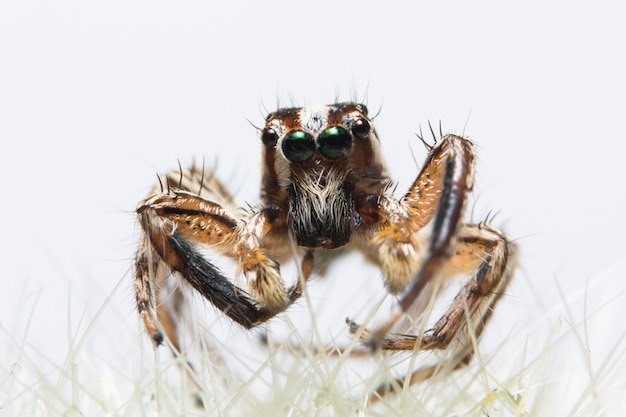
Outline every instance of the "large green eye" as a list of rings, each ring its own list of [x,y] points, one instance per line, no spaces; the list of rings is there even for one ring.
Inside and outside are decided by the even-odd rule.
[[[315,151],[315,142],[310,134],[299,130],[295,130],[287,134],[283,140],[282,145],[283,153],[287,159],[293,162],[302,162],[306,161],[312,157]]]
[[[320,153],[327,158],[332,159],[336,159],[346,156],[351,147],[352,141],[350,133],[345,129],[339,126],[332,126],[322,132],[319,137],[318,142]]]

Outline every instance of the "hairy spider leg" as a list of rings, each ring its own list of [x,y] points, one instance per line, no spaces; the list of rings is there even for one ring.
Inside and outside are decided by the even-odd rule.
[[[243,258],[244,272],[254,272],[254,280],[250,285],[253,289],[253,295],[276,292],[277,283],[267,281],[276,279],[281,286],[278,264],[260,249],[251,250],[236,243],[243,239],[237,220],[221,206],[190,191],[188,184],[179,185],[175,188],[169,186],[167,190],[156,193],[140,204],[137,210],[140,224],[145,236],[140,246],[136,262],[136,294],[138,309],[148,332],[157,345],[163,342],[161,327],[174,346],[178,345],[175,326],[163,307],[158,307],[158,292],[169,271],[175,272],[232,320],[246,328],[251,328],[266,321],[286,308],[301,296],[305,284],[312,272],[313,258],[312,251],[307,251],[302,259],[300,279],[289,288],[281,287],[280,293],[286,296],[273,304],[262,296],[255,298],[249,293],[235,285],[196,249],[195,245],[206,245],[225,255],[238,259]],[[263,219],[263,212],[252,214],[259,219]],[[167,176],[168,180],[175,177],[175,172]],[[202,190],[212,190],[206,183]]]

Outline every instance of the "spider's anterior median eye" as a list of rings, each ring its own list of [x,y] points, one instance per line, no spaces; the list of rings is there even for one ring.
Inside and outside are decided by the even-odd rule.
[[[263,131],[261,135],[261,139],[264,145],[269,146],[267,147],[275,146],[278,140],[278,133],[272,128],[268,128]]]
[[[365,119],[357,119],[351,127],[351,130],[354,135],[355,136],[362,139],[369,135],[371,130],[371,126],[369,122]]]
[[[315,144],[312,136],[304,131],[296,130],[287,134],[283,140],[282,145],[283,154],[284,154],[286,158],[293,162],[302,162],[306,161],[312,157],[315,151]]]
[[[339,126],[333,126],[323,131],[320,135],[318,141],[320,153],[324,156],[330,159],[337,159],[346,155],[350,150],[352,143],[350,132]]]

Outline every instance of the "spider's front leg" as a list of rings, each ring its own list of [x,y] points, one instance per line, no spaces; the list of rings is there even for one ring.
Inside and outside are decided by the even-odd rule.
[[[433,146],[421,171],[407,193],[399,200],[389,195],[381,196],[379,200],[378,221],[379,225],[370,243],[377,250],[379,262],[387,288],[393,295],[403,292],[410,286],[400,303],[404,312],[413,305],[417,297],[447,259],[462,217],[468,196],[473,186],[474,168],[475,160],[472,145],[467,139],[453,135],[447,135]],[[419,233],[430,223],[432,232],[430,240]],[[381,329],[383,334],[390,329]]]
[[[175,188],[157,192],[141,203],[137,210],[139,222],[144,233],[136,259],[136,294],[138,310],[151,337],[158,345],[163,339],[161,328],[176,347],[177,343],[176,330],[169,313],[160,303],[158,291],[170,271],[176,273],[226,315],[244,327],[251,328],[267,320],[283,310],[301,295],[303,283],[309,278],[312,268],[312,253],[305,255],[302,265],[302,278],[287,290],[284,286],[280,277],[279,266],[263,248],[263,237],[271,230],[273,216],[263,209],[250,211],[243,219],[234,218],[223,206],[202,196],[215,197],[217,201],[224,200],[222,191],[215,184],[203,183],[204,179],[192,171],[190,175],[198,180],[201,185],[192,187],[186,180],[181,179]],[[248,279],[249,292],[236,286],[199,252],[199,246],[208,247],[237,261]],[[168,184],[174,182],[169,180],[176,176],[171,173],[168,177]]]
[[[369,344],[376,348],[382,345],[385,337],[403,314],[414,306],[418,297],[428,296],[433,287],[432,283],[442,278],[449,260],[457,243],[457,234],[461,227],[461,222],[468,197],[473,185],[475,159],[472,144],[464,138],[454,135],[447,135],[433,146],[421,171],[407,193],[399,201],[390,196],[381,196],[379,226],[372,240],[372,244],[378,249],[378,258],[387,286],[392,293],[399,293],[406,290],[400,300],[400,310],[389,319],[387,323],[371,335]],[[420,233],[428,225],[430,225],[429,238]]]
[[[448,134],[432,148],[423,168],[407,194],[399,201],[383,195],[381,209],[381,226],[374,236],[373,243],[378,249],[379,259],[388,288],[395,293],[409,287],[400,299],[400,310],[389,319],[387,323],[373,333],[365,331],[361,336],[370,346],[387,350],[446,349],[455,341],[459,341],[451,355],[451,368],[469,361],[473,353],[472,337],[480,335],[496,303],[510,281],[513,272],[515,247],[504,234],[486,224],[462,226],[461,221],[468,197],[473,185],[474,155],[471,143],[463,138]],[[446,280],[460,274],[472,274],[446,312],[432,328],[419,335],[390,334],[390,332],[400,318],[406,313],[424,312],[426,305]],[[442,364],[420,369],[410,376],[411,383],[430,377]],[[427,224],[431,224],[430,239],[418,234]],[[358,325],[350,322],[352,331],[358,331]]]

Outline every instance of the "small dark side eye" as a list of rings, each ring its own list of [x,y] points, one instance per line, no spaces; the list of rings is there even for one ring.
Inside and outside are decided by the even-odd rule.
[[[261,139],[264,145],[269,146],[267,147],[275,146],[278,140],[278,133],[272,128],[267,128],[262,132],[261,137]]]
[[[352,124],[351,129],[352,134],[356,137],[361,139],[366,138],[370,134],[371,130],[371,126],[368,120],[361,118],[359,118]]]

